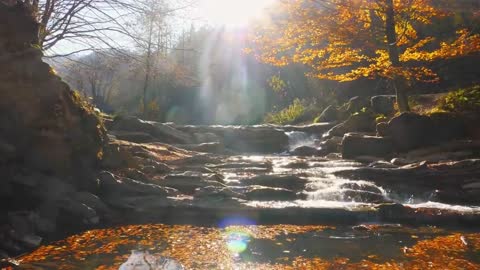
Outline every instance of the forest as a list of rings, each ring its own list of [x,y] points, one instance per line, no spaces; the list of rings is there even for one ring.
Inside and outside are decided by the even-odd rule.
[[[125,25],[132,25],[131,29],[121,29],[118,38],[125,44],[121,47],[110,45],[65,57],[55,54],[54,46],[46,55],[59,73],[77,90],[89,98],[102,109],[115,114],[144,114],[151,120],[189,124],[258,124],[264,122],[295,122],[312,121],[333,101],[339,106],[352,97],[402,93],[404,110],[408,109],[407,95],[438,93],[478,85],[478,72],[474,65],[479,49],[478,26],[479,22],[477,1],[404,1],[392,7],[399,11],[390,19],[394,36],[389,36],[387,24],[388,6],[377,3],[363,3],[356,1],[340,5],[334,1],[281,1],[272,5],[268,14],[246,25],[234,27],[198,23],[192,20],[188,24],[169,13],[169,3],[155,2],[155,6],[148,2],[142,3],[147,9],[129,17]],[[281,119],[278,113],[284,109],[293,108],[295,99],[309,115]],[[86,41],[86,37],[73,35],[70,39]],[[149,16],[156,8],[158,16]],[[103,40],[98,32],[94,38]],[[147,104],[145,112],[143,103]]]
[[[27,0],[0,0],[0,269],[94,269],[98,270],[270,269],[480,269],[480,68],[480,0]]]

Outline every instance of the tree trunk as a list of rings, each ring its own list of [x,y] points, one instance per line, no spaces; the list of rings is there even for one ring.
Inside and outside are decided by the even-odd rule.
[[[151,62],[152,50],[153,22],[153,18],[150,18],[149,31],[149,35],[147,47],[146,64],[145,72],[145,76],[143,88],[143,115],[146,119],[147,115],[147,107],[148,103],[147,92],[150,79],[151,67],[152,63]]]
[[[395,14],[393,0],[386,0],[386,36],[388,45],[389,59],[391,62],[393,67],[401,67],[398,50],[397,43],[397,34],[395,28]],[[408,98],[405,85],[397,76],[394,80],[394,82],[396,93],[397,104],[400,112],[404,112],[410,110],[408,103]]]
[[[397,79],[394,83],[394,85],[396,93],[396,99],[398,107],[400,112],[410,111],[410,110],[408,102],[408,97],[405,85],[403,81]]]

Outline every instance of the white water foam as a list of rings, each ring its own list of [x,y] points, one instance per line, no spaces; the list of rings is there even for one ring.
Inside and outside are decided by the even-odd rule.
[[[304,146],[315,147],[315,142],[318,138],[317,136],[303,132],[296,131],[292,131],[290,132],[285,132],[289,139],[289,150],[293,150],[299,147]]]

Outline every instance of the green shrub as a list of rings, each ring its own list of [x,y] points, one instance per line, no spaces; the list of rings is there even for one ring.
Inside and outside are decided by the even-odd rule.
[[[277,112],[269,113],[266,115],[264,122],[273,124],[277,124],[281,125],[288,124],[292,123],[299,119],[304,115],[306,111],[306,107],[305,102],[297,98],[293,102],[292,104],[285,108]]]
[[[449,93],[446,96],[439,100],[438,105],[431,111],[440,111],[462,113],[480,113],[480,85],[469,88],[456,90]]]

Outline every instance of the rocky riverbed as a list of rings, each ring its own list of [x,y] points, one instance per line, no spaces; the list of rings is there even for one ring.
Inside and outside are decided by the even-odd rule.
[[[86,189],[80,189],[57,178],[42,174],[19,174],[5,182],[37,201],[39,205],[32,210],[8,212],[10,227],[1,248],[11,253],[33,248],[72,233],[98,227],[107,227],[130,224],[192,224],[198,226],[217,227],[226,220],[234,220],[233,225],[261,225],[292,224],[302,227],[312,225],[354,227],[363,224],[397,224],[401,226],[438,226],[462,231],[477,228],[480,223],[480,159],[475,158],[477,143],[470,141],[456,141],[442,146],[407,152],[392,160],[370,156],[359,156],[354,159],[343,159],[341,153],[325,153],[323,147],[329,139],[322,135],[333,125],[327,123],[308,126],[198,127],[145,122],[135,118],[125,118],[109,122],[109,143],[103,150],[102,168]]]

